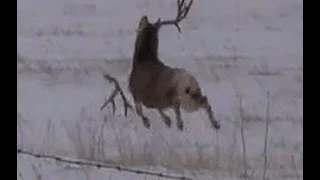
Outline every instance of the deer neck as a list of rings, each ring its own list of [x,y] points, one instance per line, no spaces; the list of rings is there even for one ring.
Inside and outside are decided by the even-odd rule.
[[[142,34],[138,35],[136,40],[135,45],[133,60],[133,65],[139,64],[140,62],[147,61],[158,61],[158,32],[146,32],[149,34]]]

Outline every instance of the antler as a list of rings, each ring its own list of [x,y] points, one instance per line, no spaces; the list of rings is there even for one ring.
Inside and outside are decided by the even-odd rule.
[[[186,18],[187,15],[193,2],[193,0],[189,0],[191,1],[187,4],[186,5],[184,0],[177,0],[177,15],[175,19],[173,20],[169,20],[161,21],[159,17],[158,22],[157,20],[156,24],[159,29],[162,25],[175,25],[180,33],[181,33],[181,30],[178,24],[179,22],[185,18]]]
[[[112,104],[113,110],[113,112],[114,114],[116,109],[114,99],[120,92],[120,95],[123,101],[124,109],[124,113],[127,118],[127,111],[128,109],[132,110],[132,106],[127,99],[123,92],[123,91],[120,86],[118,81],[113,77],[108,74],[103,74],[104,78],[111,83],[111,82],[114,83],[115,87],[114,91],[112,93],[109,97],[109,98],[105,100],[105,103],[101,106],[100,111],[102,111],[110,101]]]

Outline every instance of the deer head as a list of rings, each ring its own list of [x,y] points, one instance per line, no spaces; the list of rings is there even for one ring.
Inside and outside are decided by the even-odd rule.
[[[166,20],[161,20],[160,18],[154,23],[149,22],[148,17],[145,15],[140,18],[139,24],[137,30],[136,29],[137,34],[135,44],[134,60],[134,64],[137,64],[138,61],[142,61],[145,59],[157,59],[158,57],[158,46],[159,42],[158,37],[158,32],[161,27],[165,25],[175,25],[180,33],[181,33],[181,28],[179,27],[179,23],[184,19],[185,19],[190,9],[193,2],[193,0],[191,0],[187,5],[184,0],[177,0],[177,14],[175,18],[176,19]]]

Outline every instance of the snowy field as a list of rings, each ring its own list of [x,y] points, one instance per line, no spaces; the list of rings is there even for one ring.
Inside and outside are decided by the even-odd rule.
[[[214,109],[216,117],[221,123],[221,128],[218,133],[213,130],[205,113],[201,112],[191,114],[183,113],[186,131],[181,132],[174,126],[168,129],[155,110],[145,110],[145,114],[151,118],[151,129],[144,127],[141,119],[133,112],[129,112],[128,118],[124,117],[121,99],[116,98],[117,110],[114,116],[110,105],[101,112],[99,108],[110,94],[114,87],[103,79],[102,73],[108,73],[118,79],[131,103],[132,99],[127,89],[136,30],[140,16],[147,14],[151,20],[170,18],[176,15],[176,0],[17,0],[17,18],[17,148],[36,153],[53,155],[68,158],[101,162],[139,169],[188,177],[201,180],[232,180],[241,179],[244,173],[243,160],[243,149],[241,135],[241,118],[244,123],[244,137],[246,149],[247,170],[251,179],[262,179],[263,174],[267,100],[267,92],[270,92],[269,129],[267,145],[267,177],[271,180],[303,179],[303,9],[303,0],[195,0],[188,16],[180,25],[182,29],[181,35],[173,26],[164,27],[160,32],[159,56],[166,64],[187,69],[196,76]],[[121,172],[116,170],[73,165],[34,157],[17,153],[17,180],[77,180],[166,179],[149,175]],[[175,115],[170,112],[173,121],[175,125]],[[242,114],[240,110],[240,97],[242,101]]]

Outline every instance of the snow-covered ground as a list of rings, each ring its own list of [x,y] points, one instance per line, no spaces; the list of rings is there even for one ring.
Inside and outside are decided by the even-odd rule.
[[[303,171],[303,23],[303,0],[195,0],[188,16],[181,24],[182,34],[178,33],[174,26],[163,27],[160,32],[159,55],[166,64],[187,69],[196,76],[214,108],[216,117],[221,123],[221,130],[217,133],[211,129],[209,121],[204,112],[183,115],[186,130],[180,133],[175,126],[168,129],[155,110],[144,110],[151,120],[151,129],[145,129],[141,119],[132,111],[127,118],[123,115],[122,102],[117,98],[117,110],[114,116],[110,105],[100,113],[100,107],[114,87],[103,79],[102,73],[108,73],[118,79],[128,98],[133,100],[127,90],[127,78],[130,71],[136,27],[141,16],[147,14],[151,20],[170,18],[174,17],[176,12],[176,0],[170,0],[37,0],[17,0],[17,39],[17,87],[17,147],[28,151],[65,157],[118,164],[123,166],[188,176],[197,179],[238,179],[243,174],[242,149],[240,126],[239,97],[242,101],[248,173],[257,179],[262,177],[267,99],[267,92],[270,92],[270,119],[268,145],[268,171],[267,176],[271,179],[302,179]],[[17,179],[31,180],[36,179],[74,180],[83,179],[162,179],[155,177],[128,173],[111,170],[69,165],[18,154]],[[170,112],[173,122],[175,122],[174,113]]]

